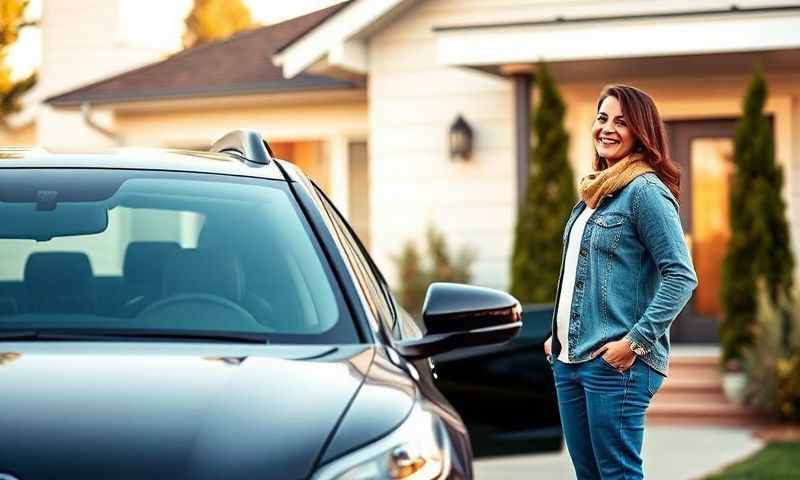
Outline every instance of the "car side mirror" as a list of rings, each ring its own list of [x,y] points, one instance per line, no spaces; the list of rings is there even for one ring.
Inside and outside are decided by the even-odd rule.
[[[520,303],[512,296],[504,292],[487,288],[449,283],[432,283],[428,289],[423,308],[423,319],[427,329],[425,336],[419,339],[404,340],[393,344],[398,353],[411,360],[416,360],[460,348],[504,343],[514,337],[522,328],[522,309]]]

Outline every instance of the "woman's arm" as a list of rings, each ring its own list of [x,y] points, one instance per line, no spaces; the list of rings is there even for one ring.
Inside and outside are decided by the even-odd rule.
[[[676,205],[669,193],[651,182],[646,182],[640,188],[633,200],[633,217],[640,238],[646,249],[654,260],[661,275],[661,282],[653,298],[641,317],[625,337],[629,341],[639,345],[645,353],[651,350],[689,300],[693,291],[697,284],[697,279],[686,244]]]

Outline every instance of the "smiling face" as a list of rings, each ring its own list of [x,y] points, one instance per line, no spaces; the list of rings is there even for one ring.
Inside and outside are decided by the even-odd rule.
[[[636,140],[623,114],[619,101],[614,96],[607,96],[601,103],[592,127],[593,140],[596,151],[599,156],[605,158],[609,166],[631,153],[635,147]]]

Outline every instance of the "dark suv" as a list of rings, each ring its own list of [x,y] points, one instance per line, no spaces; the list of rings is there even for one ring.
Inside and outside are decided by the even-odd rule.
[[[0,478],[149,479],[408,479],[471,478],[473,453],[464,422],[435,384],[440,381],[469,410],[470,387],[486,413],[472,412],[488,452],[503,443],[503,433],[560,440],[547,372],[535,339],[499,347],[522,329],[520,303],[504,292],[456,284],[431,284],[420,325],[398,307],[385,280],[349,226],[322,192],[290,163],[272,158],[268,145],[254,132],[237,131],[224,136],[209,152],[138,151],[108,155],[55,155],[37,151],[2,151],[0,161]],[[486,404],[501,371],[481,377],[483,368],[498,367],[515,352],[523,370],[515,381],[506,371],[506,394],[495,394],[497,405]],[[513,427],[489,409],[503,410],[507,392],[518,393],[508,406],[517,413],[520,398],[529,400]],[[460,357],[437,357],[453,372],[436,381],[432,356],[460,353]],[[459,381],[458,365],[473,369]],[[543,391],[520,392],[524,386],[539,388]]]

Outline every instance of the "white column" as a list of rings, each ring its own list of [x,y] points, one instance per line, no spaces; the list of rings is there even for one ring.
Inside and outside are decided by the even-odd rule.
[[[349,139],[343,135],[335,135],[326,139],[328,153],[330,173],[330,190],[329,194],[331,199],[342,214],[349,219],[349,152],[348,145]]]

